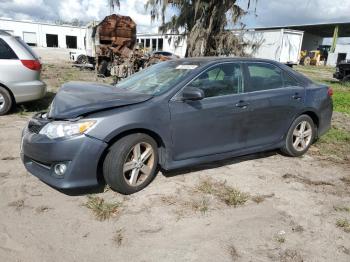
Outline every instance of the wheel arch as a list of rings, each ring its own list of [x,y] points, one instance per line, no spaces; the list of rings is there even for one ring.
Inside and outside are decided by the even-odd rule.
[[[303,115],[308,115],[313,121],[317,129],[319,126],[319,117],[314,111],[308,110],[306,111],[305,111],[298,115],[298,116]]]
[[[16,104],[16,100],[14,95],[12,91],[5,85],[0,82],[0,87],[2,87],[8,91],[11,97],[13,103],[12,107],[13,106]]]
[[[159,161],[159,165],[162,166],[165,162],[166,157],[165,156],[165,149],[166,147],[163,138],[157,133],[156,132],[149,129],[141,128],[132,128],[134,129],[129,129],[122,132],[114,136],[110,139],[109,139],[107,143],[108,145],[100,157],[97,170],[97,179],[100,181],[104,180],[103,173],[103,163],[105,159],[110,147],[117,141],[126,136],[133,134],[142,133],[148,135],[156,141],[158,147]]]

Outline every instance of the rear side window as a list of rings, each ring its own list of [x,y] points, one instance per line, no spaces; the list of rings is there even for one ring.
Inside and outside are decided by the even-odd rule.
[[[4,40],[0,38],[0,59],[18,59],[17,55],[14,52],[11,48]]]
[[[281,69],[273,65],[265,63],[253,63],[247,65],[250,78],[250,86],[244,91],[249,92],[260,91],[273,89],[280,88],[284,86],[283,81],[283,77]]]
[[[29,45],[26,45],[28,44],[24,42],[21,38],[17,37],[16,38],[16,39],[20,45],[26,49],[31,55],[34,59],[38,59],[38,56],[36,54]]]
[[[224,63],[213,67],[204,72],[191,83],[190,86],[193,86],[203,90],[206,98],[211,97],[215,97],[228,95],[240,93],[243,89],[243,77],[241,68],[240,64]]]
[[[298,82],[288,74],[285,72],[283,72],[284,84],[285,87],[296,86],[298,86]]]

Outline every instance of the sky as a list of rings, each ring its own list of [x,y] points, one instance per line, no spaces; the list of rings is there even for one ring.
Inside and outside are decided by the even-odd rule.
[[[255,5],[255,0],[251,0],[252,4],[248,14],[243,20],[248,28],[263,26],[279,26],[295,24],[315,23],[340,22],[350,21],[350,0],[258,0]],[[58,20],[69,21],[77,19],[85,23],[94,20],[100,20],[110,13],[107,4],[108,0],[0,0],[0,17],[24,20],[47,21],[56,21]],[[151,32],[157,32],[157,28],[160,22],[151,22],[149,13],[144,8],[147,0],[121,0],[121,6],[119,11],[117,7],[114,12],[131,16],[138,25],[138,32],[142,33]],[[248,0],[238,0],[240,6],[246,9]]]

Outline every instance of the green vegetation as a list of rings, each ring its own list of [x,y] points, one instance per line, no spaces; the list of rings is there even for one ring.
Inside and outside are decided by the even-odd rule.
[[[190,207],[195,211],[198,211],[204,214],[209,210],[209,200],[207,198],[203,198],[199,200],[194,200],[190,202],[189,203]]]
[[[349,212],[350,214],[350,207],[344,206],[335,206],[333,207],[335,211],[340,212]]]
[[[334,109],[335,111],[345,113],[350,114],[350,88],[349,86],[349,91],[343,91],[335,89],[333,98],[334,102]]]
[[[108,219],[116,215],[119,211],[119,207],[122,205],[119,203],[110,203],[106,202],[103,198],[95,196],[88,196],[88,200],[86,204],[85,205],[86,207],[92,210],[96,218],[101,221]]]
[[[124,238],[123,234],[123,230],[121,229],[120,229],[116,231],[114,237],[113,236],[113,240],[119,248],[120,245],[121,247]]]
[[[249,198],[249,194],[242,192],[239,190],[235,188],[229,186],[224,182],[225,183],[218,182],[211,180],[207,179],[202,181],[201,181],[199,185],[197,186],[196,190],[205,194],[208,194],[216,196],[219,200],[225,203],[226,205],[231,206],[237,207],[246,203],[246,202]]]
[[[348,132],[342,129],[338,129],[334,127],[328,131],[324,136],[320,138],[320,142],[325,143],[349,143],[350,141],[350,132]]]
[[[336,223],[336,226],[342,229],[343,229],[344,232],[349,233],[350,233],[350,224],[349,220],[345,219],[338,219]]]
[[[318,148],[321,155],[329,157],[332,160],[343,162],[347,162],[350,155],[350,145],[349,147],[350,139],[350,132],[345,130],[334,127],[329,130],[326,134],[319,139],[318,143],[316,143],[316,147]]]

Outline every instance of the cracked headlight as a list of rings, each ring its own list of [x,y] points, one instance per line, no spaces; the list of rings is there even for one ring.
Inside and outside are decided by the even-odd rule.
[[[88,130],[95,125],[96,121],[90,120],[86,120],[84,121],[71,122],[67,121],[54,121],[46,125],[41,129],[40,134],[45,135],[50,138],[52,139],[64,137],[68,137],[83,134]]]

